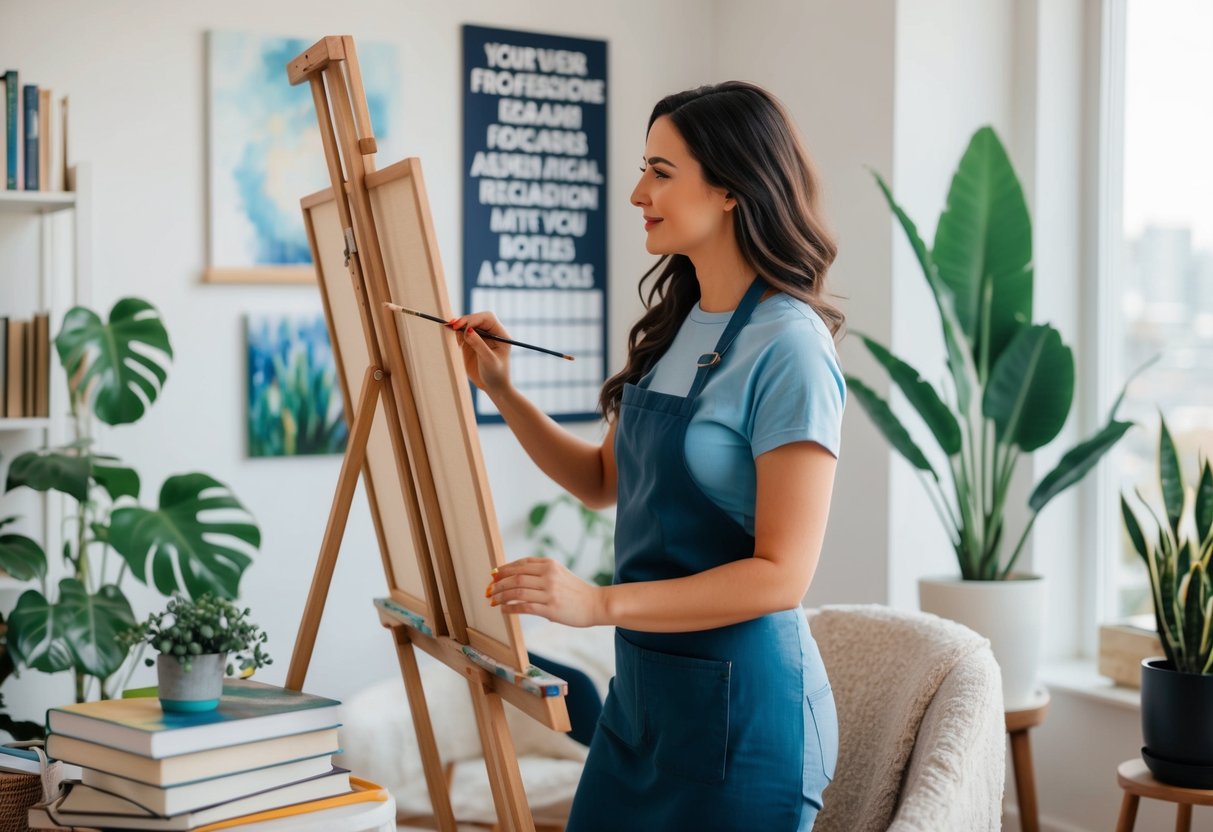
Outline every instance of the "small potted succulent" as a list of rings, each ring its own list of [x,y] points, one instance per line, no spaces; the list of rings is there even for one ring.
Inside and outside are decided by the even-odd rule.
[[[1142,757],[1157,780],[1178,786],[1203,789],[1213,788],[1213,581],[1210,574],[1213,551],[1213,468],[1207,458],[1199,463],[1196,487],[1188,492],[1176,447],[1164,419],[1161,423],[1159,450],[1159,475],[1164,517],[1139,496],[1152,518],[1143,526],[1122,495],[1121,506],[1126,533],[1148,570],[1157,629],[1166,656],[1142,661],[1141,708],[1144,745]]]
[[[164,710],[176,712],[202,712],[218,707],[224,675],[234,675],[237,663],[243,676],[251,675],[254,670],[272,663],[272,659],[261,649],[268,636],[248,619],[251,610],[238,608],[232,601],[205,594],[194,600],[178,595],[169,600],[164,611],[151,614],[146,620],[118,636],[128,649],[137,645],[150,645],[160,654],[156,660],[145,658],[146,666],[157,666],[159,700]]]

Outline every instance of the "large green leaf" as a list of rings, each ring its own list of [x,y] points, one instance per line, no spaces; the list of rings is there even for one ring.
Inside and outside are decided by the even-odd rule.
[[[90,464],[88,458],[77,453],[67,454],[58,449],[42,449],[21,454],[13,460],[8,472],[6,490],[24,486],[39,491],[55,490],[70,496],[78,502],[86,502],[87,496]]]
[[[1150,553],[1139,523],[1123,495],[1120,497],[1122,516],[1126,530],[1135,549],[1149,567]]]
[[[107,456],[93,456],[91,474],[96,483],[104,489],[109,495],[111,500],[116,501],[123,496],[129,496],[137,499],[139,495],[140,481],[137,472],[128,467],[110,464],[116,458]]]
[[[161,488],[158,511],[135,507],[115,509],[110,516],[109,542],[129,564],[134,575],[145,584],[151,582],[164,595],[178,590],[194,599],[207,592],[226,598],[236,598],[240,578],[252,559],[245,550],[260,546],[260,532],[242,505],[224,484],[201,472],[170,477]],[[232,520],[233,513],[246,519]]]
[[[1046,324],[1021,329],[995,364],[985,391],[982,406],[983,414],[995,423],[997,437],[1002,443],[1014,444],[1025,451],[1032,451],[1046,444],[1058,435],[1068,415],[1074,392],[1074,363],[1071,350],[1062,343],[1059,332]]]
[[[1033,511],[1038,512],[1052,499],[1065,490],[1080,481],[1123,436],[1128,429],[1134,426],[1133,422],[1113,420],[1092,437],[1080,443],[1066,453],[1051,472],[1043,478],[1033,491],[1027,503]]]
[[[1031,323],[1033,284],[1031,223],[1022,189],[1006,152],[992,128],[984,127],[974,134],[953,177],[945,209],[938,222],[932,256],[941,278],[954,296],[959,321],[971,344],[979,377],[983,379],[1019,330]]]
[[[971,400],[973,382],[970,376],[976,373],[971,367],[971,348],[965,341],[964,333],[958,319],[954,299],[950,291],[939,276],[938,269],[912,221],[892,196],[891,190],[879,174],[873,173],[889,207],[897,218],[913,250],[934,297],[941,322],[941,326],[948,358],[948,364],[957,393],[958,405],[961,412],[967,413]]]
[[[19,534],[0,534],[0,568],[18,580],[40,580],[47,575],[47,563],[45,555],[40,545],[30,538]],[[11,517],[0,520],[0,529],[17,518]]]
[[[857,399],[889,443],[918,469],[930,472],[933,477],[938,478],[928,460],[884,400],[859,379],[848,375],[845,379],[849,393]]]
[[[73,668],[73,657],[54,607],[39,591],[31,589],[22,594],[8,619],[7,644],[17,663],[42,672],[53,673]]]
[[[895,356],[883,346],[868,337],[860,335],[862,340],[876,359],[888,372],[890,377],[926,424],[945,453],[950,457],[961,451],[961,436],[959,426],[955,417],[930,384],[923,380],[919,372],[910,365]]]
[[[1176,541],[1179,542],[1179,527],[1184,505],[1184,487],[1181,468],[1177,450],[1164,418],[1160,417],[1159,464],[1160,484],[1168,523]]]
[[[156,309],[141,299],[125,298],[114,304],[108,323],[103,323],[95,313],[84,307],[73,307],[65,316],[62,328],[55,341],[57,351],[70,379],[76,379],[76,389],[89,392],[94,412],[101,421],[113,425],[129,423],[139,420],[148,404],[154,402],[167,378],[166,365],[173,355],[168,335]],[[84,364],[83,374],[76,378]]]
[[[136,622],[129,603],[119,588],[111,584],[103,585],[96,594],[89,594],[82,583],[73,579],[64,579],[60,584],[60,592],[55,614],[77,670],[104,679],[118,670],[129,651],[118,644],[117,635],[134,626]]]
[[[1213,529],[1213,467],[1207,459],[1202,464],[1196,493],[1194,509],[1194,518],[1196,526],[1197,542],[1203,544],[1207,539],[1211,529]]]

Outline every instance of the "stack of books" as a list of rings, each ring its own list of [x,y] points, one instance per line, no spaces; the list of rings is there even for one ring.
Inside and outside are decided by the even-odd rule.
[[[30,321],[0,316],[0,418],[49,417],[50,351],[49,314],[37,313]]]
[[[0,71],[0,117],[4,117],[0,129],[0,163],[3,167],[5,190],[54,191],[73,190],[67,160],[68,97],[64,96],[57,100],[50,89],[29,83],[21,84],[18,70]]]
[[[88,827],[152,830],[186,830],[259,813],[293,814],[341,804],[340,798],[356,799],[360,789],[347,770],[334,766],[331,757],[338,752],[338,701],[248,680],[227,679],[218,709],[193,715],[163,712],[157,698],[136,698],[76,704],[48,710],[47,755],[81,767],[81,776],[56,801],[29,811],[29,828]]]

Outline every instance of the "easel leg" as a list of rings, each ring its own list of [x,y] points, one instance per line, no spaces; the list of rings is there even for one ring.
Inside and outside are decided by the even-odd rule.
[[[364,376],[356,413],[339,477],[337,490],[333,502],[289,667],[285,685],[287,689],[298,691],[302,688],[306,675],[348,517],[356,485],[365,460],[367,443],[376,405],[379,397],[379,369],[368,367]]]
[[[427,705],[414,649],[403,627],[393,627],[392,633],[410,707],[435,821],[438,829],[444,832],[455,832],[456,824],[450,802],[449,785],[439,754]]]
[[[502,832],[535,832],[535,827],[523,787],[516,754],[508,728],[502,700],[478,678],[470,678],[469,683],[489,779]]]

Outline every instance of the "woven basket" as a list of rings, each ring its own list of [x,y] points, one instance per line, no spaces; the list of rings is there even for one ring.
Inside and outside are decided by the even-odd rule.
[[[41,778],[35,774],[28,774],[0,772],[0,832],[28,832],[28,809],[41,801],[42,795]]]

